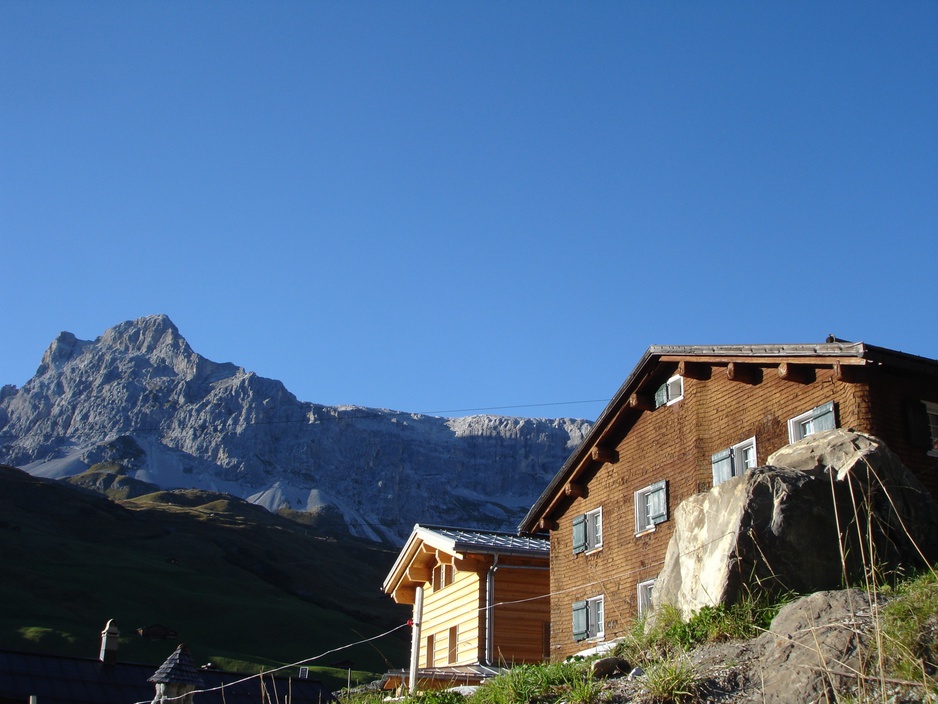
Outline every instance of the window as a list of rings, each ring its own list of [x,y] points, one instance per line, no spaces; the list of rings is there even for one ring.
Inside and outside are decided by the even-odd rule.
[[[638,615],[641,616],[650,610],[653,590],[655,579],[640,582],[637,586],[637,599]]]
[[[636,534],[654,529],[657,524],[667,520],[667,485],[665,481],[661,481],[635,492],[635,499]]]
[[[573,603],[573,632],[574,640],[580,641],[589,638],[601,638],[604,634],[604,596],[600,596]]]
[[[712,467],[713,485],[715,486],[733,477],[742,475],[746,470],[756,466],[756,451],[755,438],[753,437],[731,447],[714,454],[711,459]]]
[[[925,407],[930,435],[931,448],[927,454],[938,457],[938,403],[923,401]]]
[[[602,547],[602,509],[599,508],[577,516],[573,520],[573,550],[574,554],[595,550]]]
[[[449,640],[448,645],[448,656],[447,660],[448,664],[453,664],[457,662],[458,658],[458,626],[451,626],[448,635]]]
[[[426,667],[431,668],[435,666],[435,638],[432,634],[427,636],[426,641]]]
[[[454,580],[454,567],[450,564],[439,564],[433,569],[432,580],[432,586],[434,591],[439,590],[451,584]]]
[[[655,409],[665,405],[670,405],[682,399],[684,391],[683,388],[683,379],[680,375],[675,375],[668,380],[665,384],[658,388],[655,394]]]
[[[925,450],[929,456],[938,457],[938,402],[916,399],[906,399],[903,403],[905,415],[905,422],[906,440],[915,448]]]
[[[828,402],[796,417],[788,421],[789,431],[789,441],[793,443],[821,431],[834,429],[836,426],[834,403]]]

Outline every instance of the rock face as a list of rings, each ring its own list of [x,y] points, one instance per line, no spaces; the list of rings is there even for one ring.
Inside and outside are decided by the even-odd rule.
[[[704,606],[732,602],[757,589],[803,593],[838,588],[861,579],[871,566],[886,571],[904,566],[932,564],[938,555],[938,507],[914,476],[880,440],[866,435],[840,429],[818,433],[784,448],[767,458],[769,464],[723,483],[678,505],[674,515],[675,529],[653,593],[653,606],[672,604],[686,616]]]
[[[350,406],[332,407],[298,401],[279,381],[260,377],[233,364],[212,362],[194,352],[167,316],[156,315],[116,325],[94,341],[83,341],[63,331],[45,352],[36,375],[20,389],[5,385],[0,392],[0,462],[20,467],[38,476],[57,478],[78,474],[98,462],[118,462],[130,477],[165,488],[195,488],[227,492],[274,510],[282,508],[335,515],[354,535],[402,543],[416,521],[512,530],[541,490],[589,430],[589,422],[569,419],[546,420],[484,416],[451,419]]]

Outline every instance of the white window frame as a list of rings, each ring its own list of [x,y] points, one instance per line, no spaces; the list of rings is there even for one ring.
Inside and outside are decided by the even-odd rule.
[[[634,495],[635,517],[635,534],[638,535],[655,530],[658,524],[668,520],[668,505],[667,482],[662,480],[636,491]],[[652,513],[649,504],[649,498],[660,493],[661,497],[661,506],[659,511]]]
[[[639,618],[650,610],[653,589],[656,579],[651,579],[637,583],[637,611]]]
[[[596,640],[604,638],[604,596],[600,595],[573,603],[573,634],[575,640]],[[585,630],[577,632],[577,613],[582,613],[586,617]]]
[[[934,457],[938,457],[938,403],[923,400],[922,402],[925,407],[933,449],[928,450],[927,455]]]
[[[602,506],[573,518],[573,550],[574,554],[593,552],[602,548]]]
[[[655,393],[655,409],[665,405],[671,405],[683,399],[684,393],[684,386],[683,377],[679,375],[674,375],[665,382]]]
[[[746,470],[757,466],[757,459],[756,440],[754,436],[712,455],[711,462],[713,487],[731,478],[742,475]],[[730,472],[728,477],[721,479],[717,472],[717,464],[727,460],[729,464]],[[745,453],[747,449],[751,450],[752,464],[745,463]]]
[[[788,421],[789,439],[790,444],[796,442],[828,428],[823,427],[819,428],[815,427],[816,421],[826,418],[829,414],[831,428],[837,427],[835,403],[831,401],[814,408],[793,418]]]

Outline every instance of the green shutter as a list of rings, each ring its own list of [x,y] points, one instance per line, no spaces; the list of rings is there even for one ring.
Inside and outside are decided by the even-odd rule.
[[[573,554],[584,552],[587,548],[587,530],[586,515],[582,514],[574,517],[572,525],[573,533]]]
[[[661,407],[667,403],[668,399],[668,393],[667,382],[658,388],[655,393],[655,408]]]
[[[647,503],[648,509],[648,513],[647,517],[649,524],[656,525],[667,520],[667,493],[665,481],[661,481],[652,486],[651,490],[648,495],[648,499]]]
[[[589,634],[588,611],[588,602],[584,600],[573,603],[573,638],[578,641],[586,639]]]

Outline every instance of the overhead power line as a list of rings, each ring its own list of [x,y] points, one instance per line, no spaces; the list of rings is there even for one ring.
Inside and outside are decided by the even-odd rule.
[[[595,403],[608,403],[611,399],[595,399],[589,400],[532,404],[497,406],[469,408],[428,411],[417,412],[424,415],[432,415],[448,413],[470,412],[481,411],[542,407],[571,405]]]

